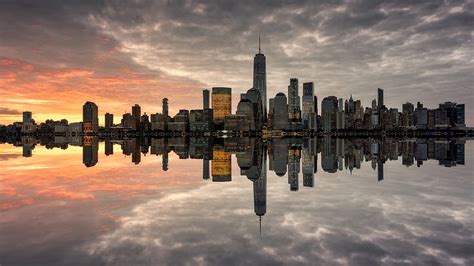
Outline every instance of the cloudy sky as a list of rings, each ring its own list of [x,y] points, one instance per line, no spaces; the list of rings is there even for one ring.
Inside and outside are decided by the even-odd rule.
[[[329,95],[348,98],[351,94],[367,106],[375,96],[377,86],[385,89],[386,105],[401,108],[401,103],[422,101],[429,108],[447,100],[466,103],[467,125],[474,125],[473,83],[474,58],[473,41],[474,19],[474,1],[418,1],[414,2],[354,1],[237,1],[132,1],[6,1],[0,2],[0,123],[7,123],[20,119],[20,111],[32,110],[37,121],[67,117],[71,121],[81,121],[82,105],[87,100],[97,102],[101,116],[106,112],[115,112],[117,123],[122,113],[138,102],[147,113],[161,111],[161,98],[168,96],[172,115],[181,108],[199,108],[201,104],[201,89],[215,86],[228,86],[233,88],[235,108],[240,93],[252,86],[252,61],[258,47],[258,35],[262,36],[263,51],[267,58],[267,84],[270,97],[281,91],[286,92],[290,77],[298,77],[300,82],[314,81],[319,99]]]

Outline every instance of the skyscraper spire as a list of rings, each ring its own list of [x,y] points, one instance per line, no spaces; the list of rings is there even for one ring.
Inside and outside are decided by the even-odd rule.
[[[261,54],[261,45],[260,34],[259,37],[259,54]]]

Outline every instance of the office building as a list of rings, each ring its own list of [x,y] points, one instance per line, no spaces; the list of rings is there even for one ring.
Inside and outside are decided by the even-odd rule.
[[[140,122],[141,112],[141,108],[138,104],[134,104],[136,105],[132,106],[132,129],[135,130],[140,130]]]
[[[314,86],[313,82],[308,82],[303,84],[303,88],[302,111],[302,116],[303,120],[302,121],[304,130],[305,129],[314,130],[316,125],[316,114],[314,107],[315,107],[314,102]]]
[[[97,133],[99,130],[98,109],[97,105],[95,103],[87,101],[83,106],[83,132],[86,133]]]
[[[272,110],[273,114],[273,128],[277,130],[285,130],[289,129],[288,112],[287,98],[285,94],[280,92],[275,96],[274,101],[274,109]]]
[[[225,87],[213,87],[212,90],[212,102],[213,116],[213,120],[215,124],[223,124],[226,116],[231,114],[232,100],[232,89]]]
[[[107,113],[105,115],[105,130],[108,131],[113,127],[113,114]]]
[[[323,131],[328,132],[330,132],[336,129],[336,114],[338,110],[338,99],[334,96],[328,96],[323,99],[322,104],[322,110],[321,114],[322,118],[322,127]]]
[[[122,127],[128,129],[132,129],[132,115],[130,113],[126,113],[122,115],[122,118],[121,123]]]
[[[383,108],[384,104],[384,93],[383,89],[379,88],[378,89],[378,104],[377,108],[379,109]]]
[[[203,110],[191,110],[189,116],[189,121],[190,131],[195,132],[208,132],[213,130],[213,124],[212,115],[213,109],[205,109]]]
[[[162,101],[162,112],[164,124],[164,128],[163,130],[167,131],[168,129],[169,117],[169,113],[168,100],[167,98],[163,98]]]
[[[428,112],[427,108],[425,108],[422,106],[424,105],[419,102],[417,104],[417,108],[416,108],[414,113],[416,126],[416,129],[427,129],[428,127]]]
[[[26,112],[23,112],[23,118],[22,122],[25,123],[32,123],[32,112],[28,111],[24,111]]]
[[[208,89],[204,89],[203,92],[203,109],[209,109],[210,107],[210,91]]]
[[[300,99],[298,89],[298,79],[294,78],[293,78],[291,79],[290,80],[290,84],[288,87],[288,116],[291,130],[292,129],[298,129],[298,126],[301,125],[301,118]]]
[[[170,131],[181,132],[185,132],[189,131],[189,111],[187,110],[181,109],[175,116],[172,120],[172,121],[168,123],[168,128]]]

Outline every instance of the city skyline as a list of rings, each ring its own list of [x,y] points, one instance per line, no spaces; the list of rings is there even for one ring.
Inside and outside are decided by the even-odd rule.
[[[100,106],[99,116],[109,113],[121,113],[125,107],[138,103],[151,113],[160,111],[161,98],[168,97],[173,104],[170,113],[176,114],[179,106],[200,107],[201,89],[219,86],[233,87],[232,112],[236,110],[240,94],[252,87],[252,56],[258,52],[258,36],[261,35],[262,50],[267,60],[267,97],[285,89],[289,78],[298,77],[301,83],[314,81],[314,91],[318,97],[332,95],[345,98],[352,94],[366,106],[370,105],[372,91],[378,87],[384,88],[387,95],[385,105],[399,107],[407,101],[415,103],[419,94],[423,94],[423,102],[427,108],[433,108],[445,99],[466,104],[466,124],[473,125],[472,90],[472,50],[465,46],[473,39],[468,30],[472,25],[472,2],[441,3],[431,2],[413,5],[397,3],[360,3],[322,4],[307,3],[288,5],[251,3],[256,6],[243,22],[238,18],[244,9],[233,5],[192,4],[178,8],[175,4],[76,3],[74,7],[59,3],[38,3],[2,2],[0,58],[0,92],[6,96],[1,99],[0,124],[7,124],[17,120],[25,109],[41,115],[37,120],[69,118],[73,121],[81,121],[81,113],[75,106],[89,100]],[[208,30],[222,18],[227,18],[214,33]],[[345,20],[353,22],[347,25],[335,22]],[[287,17],[287,22],[278,20],[281,15]],[[441,39],[437,36],[449,36],[449,41]],[[156,12],[157,16],[149,16],[150,12]],[[171,17],[165,13],[182,15]],[[123,8],[130,12],[120,13]]]
[[[424,265],[471,265],[474,261],[473,247],[474,99],[474,0],[420,0],[416,1],[356,0],[241,1],[223,0],[92,0],[70,1],[0,0],[0,198],[0,265]]]

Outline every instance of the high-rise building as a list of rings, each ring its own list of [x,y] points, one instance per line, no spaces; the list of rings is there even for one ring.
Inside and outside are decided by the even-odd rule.
[[[126,113],[124,114],[123,114],[121,122],[122,127],[130,129],[131,127],[132,129],[132,115],[130,113]]]
[[[32,112],[28,111],[24,111],[26,112],[23,112],[23,123],[31,123],[32,121]]]
[[[336,129],[340,130],[341,129],[345,129],[345,121],[346,119],[344,111],[344,105],[343,98],[339,98],[338,101],[338,107],[336,113]],[[350,100],[348,105],[349,109],[352,103],[353,106],[353,101],[352,96],[351,94]],[[352,118],[353,113],[350,113],[350,118]],[[346,108],[346,112],[348,111]]]
[[[105,130],[110,130],[113,125],[113,114],[107,113],[105,115]]]
[[[230,115],[231,113],[231,109],[232,103],[231,98],[232,90],[231,88],[223,87],[215,87],[213,88],[212,89],[212,99],[213,119],[215,124],[222,124],[226,115]]]
[[[203,92],[203,109],[209,109],[210,107],[210,91],[208,89],[204,89]]]
[[[274,100],[274,109],[272,110],[273,114],[273,128],[279,130],[284,130],[288,129],[289,126],[288,121],[288,111],[287,98],[284,93],[279,92],[275,97]]]
[[[132,106],[132,128],[135,130],[139,130],[140,128],[140,122],[141,112],[141,108],[138,104],[134,104],[136,105]]]
[[[241,95],[241,99],[237,107],[236,115],[245,115],[246,119],[249,124],[249,128],[253,131],[262,129],[264,120],[263,113],[263,109],[261,97],[260,93],[256,88],[251,88],[246,93]]]
[[[290,79],[290,84],[288,87],[288,115],[291,128],[292,129],[297,129],[298,123],[302,122],[301,121],[301,117],[300,100],[298,89],[298,79],[294,78]]]
[[[259,49],[258,54],[255,55],[254,60],[253,83],[253,88],[254,88],[260,92],[261,99],[263,104],[263,115],[265,120],[266,120],[267,108],[267,97],[266,74],[266,60],[265,55],[261,53],[260,36],[259,39]]]
[[[36,130],[36,126],[34,125],[34,121],[32,118],[32,112],[28,111],[24,111],[26,112],[23,112],[22,126],[21,131],[23,133],[31,133]]]
[[[163,130],[166,131],[168,130],[169,114],[168,100],[167,98],[163,98],[162,103],[162,113],[164,122],[164,126]]]
[[[92,133],[97,132],[99,131],[98,112],[98,107],[95,103],[87,101],[83,106],[83,132],[88,133]]]
[[[384,105],[384,93],[383,89],[379,88],[378,89],[378,109],[381,109]]]
[[[325,132],[329,132],[335,129],[336,129],[336,113],[338,109],[338,99],[334,96],[328,96],[323,99],[322,104],[322,127]]]
[[[416,128],[419,129],[427,129],[428,125],[428,112],[427,108],[425,108],[422,106],[424,105],[419,102],[417,103],[417,107],[415,110],[414,117],[415,115]]]
[[[315,113],[314,108],[314,86],[313,82],[308,82],[303,84],[303,99],[302,104],[303,122],[303,126],[305,129],[309,129],[311,130],[315,129],[316,121]]]

